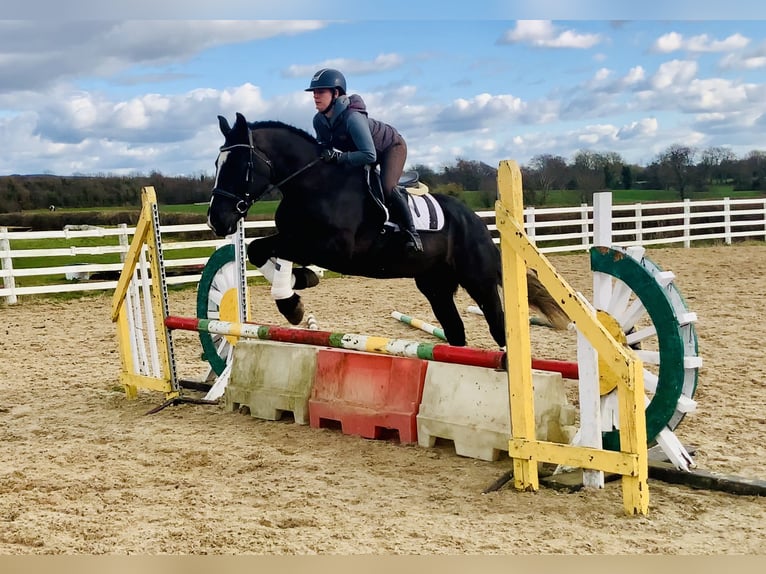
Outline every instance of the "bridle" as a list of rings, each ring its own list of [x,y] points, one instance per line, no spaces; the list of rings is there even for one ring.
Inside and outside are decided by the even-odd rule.
[[[236,201],[235,208],[239,215],[245,215],[254,202],[264,195],[297,176],[320,161],[321,157],[318,157],[277,183],[271,183],[274,178],[274,171],[272,162],[263,151],[256,147],[253,141],[252,131],[248,129],[249,143],[240,143],[221,147],[218,151],[223,152],[238,148],[249,148],[249,154],[246,175],[246,190],[243,198],[225,190],[215,187],[212,191],[212,195],[228,198]],[[258,193],[253,193],[251,188],[253,184],[252,176],[255,170],[256,160],[259,160],[267,166],[269,171],[268,179],[270,183]]]

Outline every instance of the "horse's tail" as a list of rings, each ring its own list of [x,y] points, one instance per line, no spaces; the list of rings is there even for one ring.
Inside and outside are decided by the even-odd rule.
[[[531,270],[527,272],[528,298],[529,304],[537,308],[548,320],[555,329],[564,330],[569,326],[570,319],[542,283],[535,272]]]

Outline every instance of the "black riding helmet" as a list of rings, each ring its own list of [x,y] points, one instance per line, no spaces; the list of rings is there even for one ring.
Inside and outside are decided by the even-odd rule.
[[[339,88],[341,96],[346,94],[346,81],[344,75],[339,71],[334,69],[324,68],[316,72],[312,78],[309,87],[304,91],[312,91],[316,89],[327,88],[332,89]]]

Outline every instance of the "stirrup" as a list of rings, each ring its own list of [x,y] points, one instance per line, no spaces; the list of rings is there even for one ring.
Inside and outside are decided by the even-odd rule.
[[[415,231],[406,230],[405,232],[408,237],[405,243],[405,246],[408,251],[419,253],[423,253],[423,246],[419,234]]]

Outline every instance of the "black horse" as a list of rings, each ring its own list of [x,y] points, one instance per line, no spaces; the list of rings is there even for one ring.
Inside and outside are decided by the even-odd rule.
[[[316,139],[303,130],[275,121],[248,123],[242,114],[237,113],[233,127],[222,116],[218,118],[225,141],[216,160],[216,177],[208,211],[208,225],[220,237],[235,232],[239,219],[245,216],[249,207],[265,193],[278,187],[283,197],[274,215],[277,233],[250,241],[247,250],[249,261],[259,267],[276,257],[303,265],[315,265],[343,274],[376,278],[412,277],[429,302],[451,345],[464,346],[466,342],[464,326],[454,300],[458,286],[462,286],[483,311],[492,336],[499,346],[504,347],[506,340],[500,290],[502,285],[500,253],[483,221],[458,199],[442,194],[433,195],[445,214],[441,230],[421,233],[424,252],[415,254],[405,251],[403,233],[385,224],[385,212],[370,190],[370,176],[367,168],[352,168],[318,162],[319,149]],[[569,321],[533,273],[528,273],[529,304],[537,308],[559,329]],[[280,310],[291,323],[299,324],[303,311],[299,296],[291,291],[291,296],[277,301]],[[305,280],[305,276],[294,288],[311,286],[317,281]]]

